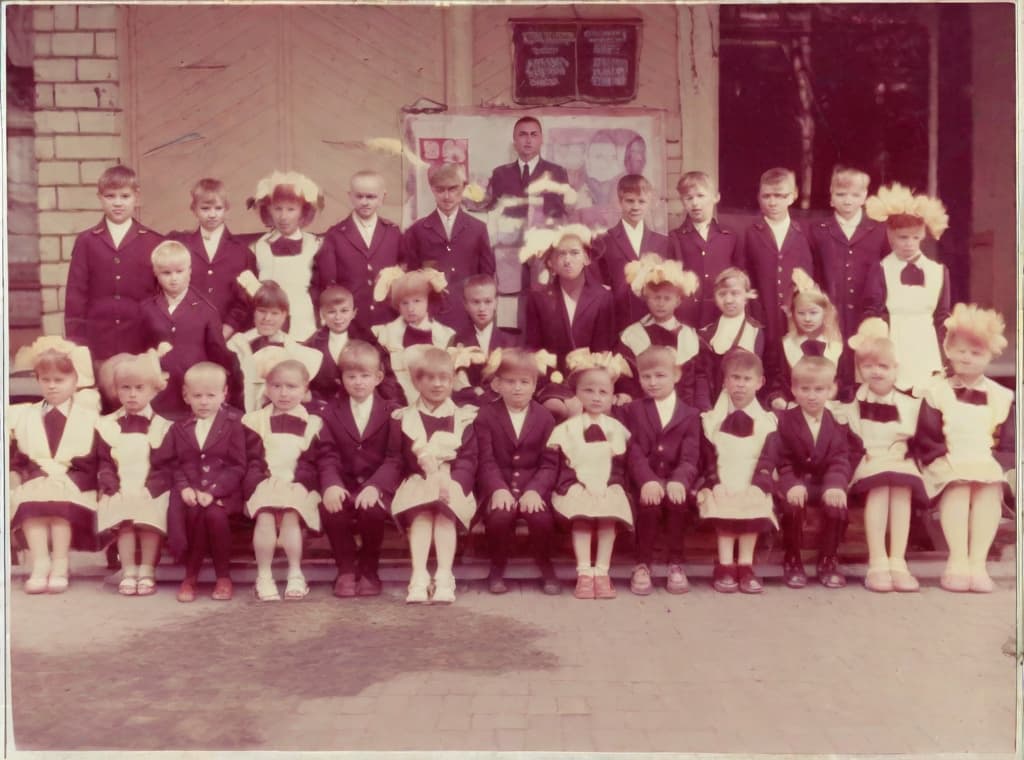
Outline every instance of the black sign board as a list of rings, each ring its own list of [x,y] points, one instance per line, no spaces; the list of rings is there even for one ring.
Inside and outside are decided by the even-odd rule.
[[[628,102],[636,97],[640,34],[640,20],[581,20],[574,21],[556,20],[512,20],[514,63],[513,100],[526,104],[552,104],[576,100],[598,103],[615,103]]]

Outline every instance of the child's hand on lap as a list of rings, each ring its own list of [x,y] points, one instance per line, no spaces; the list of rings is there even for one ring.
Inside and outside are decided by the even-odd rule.
[[[807,501],[808,495],[806,487],[802,485],[798,485],[793,487],[787,492],[786,496],[787,502],[793,506],[800,507],[804,507]]]
[[[200,491],[196,493],[196,499],[199,505],[205,508],[212,504],[214,500],[213,496],[207,492]]]
[[[181,497],[184,502],[187,506],[197,506],[197,493],[194,488],[189,487],[182,490]]]
[[[509,510],[514,509],[516,504],[515,499],[511,492],[506,489],[499,489],[492,494],[491,505],[492,509]]]
[[[830,488],[825,491],[823,495],[823,500],[827,506],[845,508],[847,504],[846,494],[843,490],[836,488]]]
[[[338,513],[342,508],[344,500],[349,496],[346,490],[340,486],[334,485],[327,488],[323,495],[323,503],[326,510],[330,513]]]
[[[667,495],[671,503],[676,504],[681,504],[685,501],[686,495],[686,490],[682,483],[671,481],[667,484],[666,491]]]
[[[536,491],[531,490],[524,493],[519,502],[520,508],[527,513],[534,513],[543,511],[545,507],[542,499]]]
[[[373,507],[380,501],[380,492],[375,486],[366,486],[357,496],[355,502],[356,509],[368,509]]]
[[[656,505],[661,503],[665,496],[665,490],[657,481],[649,481],[642,486],[640,495],[641,503],[648,506]]]

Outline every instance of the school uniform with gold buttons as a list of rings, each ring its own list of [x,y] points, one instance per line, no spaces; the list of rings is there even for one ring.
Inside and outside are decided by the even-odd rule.
[[[653,230],[643,220],[633,229],[621,221],[594,241],[594,247],[601,251],[601,256],[587,268],[595,271],[601,283],[611,289],[614,299],[617,331],[621,331],[647,314],[647,308],[642,298],[634,294],[626,281],[624,271],[626,264],[639,259],[641,254],[656,253],[665,258],[669,258],[669,241],[667,237]]]
[[[224,225],[212,232],[202,229],[189,232],[171,232],[167,239],[176,240],[186,246],[192,256],[190,286],[216,309],[222,322],[236,331],[252,328],[252,309],[248,298],[236,280],[243,271],[249,271],[256,275],[257,271],[256,259],[249,247],[233,235]]]
[[[712,322],[719,314],[714,298],[714,283],[720,272],[732,266],[739,266],[739,257],[740,236],[730,229],[722,226],[714,219],[705,226],[697,226],[688,217],[681,225],[669,233],[669,256],[681,262],[684,270],[693,272],[698,276],[699,289],[692,297],[684,299],[676,315],[684,322],[698,329]]]

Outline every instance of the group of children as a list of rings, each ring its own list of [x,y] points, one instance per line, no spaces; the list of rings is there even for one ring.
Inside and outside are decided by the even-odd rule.
[[[999,522],[1004,476],[995,452],[1013,452],[1013,394],[983,375],[1006,344],[1002,319],[994,312],[959,303],[950,314],[947,273],[919,249],[926,230],[938,237],[948,221],[940,202],[895,185],[867,199],[868,175],[840,167],[832,177],[833,218],[804,230],[788,214],[796,195],[793,172],[770,169],[760,180],[761,215],[742,236],[718,225],[714,181],[701,171],[685,174],[678,187],[687,219],[666,238],[644,226],[652,188],[640,174],[619,180],[622,221],[600,236],[579,223],[527,229],[519,259],[543,261],[544,280],[527,290],[521,336],[496,326],[495,262],[484,224],[460,209],[467,178],[459,165],[443,164],[427,173],[438,209],[405,231],[376,215],[386,196],[381,175],[364,170],[350,180],[351,215],[319,237],[305,231],[323,202],[318,187],[302,175],[275,173],[260,183],[250,205],[271,230],[248,248],[223,225],[228,203],[222,183],[204,178],[191,191],[198,230],[164,239],[131,218],[140,187],[132,170],[117,166],[102,174],[98,189],[105,220],[79,236],[72,254],[66,300],[66,339],[47,337],[22,350],[15,362],[34,369],[44,401],[10,410],[12,527],[32,555],[27,593],[58,592],[67,588],[69,548],[92,549],[115,540],[123,568],[121,594],[152,595],[161,542],[187,569],[177,599],[191,602],[204,556],[214,559],[214,599],[231,599],[231,526],[243,516],[252,523],[257,599],[282,597],[270,569],[277,545],[287,557],[286,600],[309,593],[301,565],[304,531],[327,534],[337,567],[335,596],[379,595],[378,561],[385,524],[394,519],[408,538],[412,571],[406,599],[409,603],[454,602],[456,536],[482,520],[492,558],[487,588],[501,594],[516,521],[525,520],[545,594],[561,591],[550,558],[556,528],[567,525],[577,563],[577,598],[614,598],[609,569],[618,532],[635,531],[634,594],[651,594],[653,549],[660,533],[668,551],[667,591],[688,591],[682,547],[688,510],[695,510],[717,533],[716,591],[758,593],[764,588],[752,564],[759,535],[782,527],[784,584],[797,589],[808,582],[802,559],[807,510],[819,510],[817,579],[828,589],[846,585],[836,558],[851,506],[862,505],[870,555],[865,587],[878,592],[917,590],[904,557],[913,505],[937,504],[950,555],[940,584],[951,591],[991,591],[985,562]]]

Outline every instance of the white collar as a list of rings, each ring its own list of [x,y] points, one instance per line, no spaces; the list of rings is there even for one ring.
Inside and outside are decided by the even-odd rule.
[[[353,213],[352,217],[358,225],[364,229],[369,230],[375,229],[378,219],[377,213],[374,213],[369,220],[365,221],[356,214]]]
[[[205,242],[218,243],[224,233],[225,225],[223,223],[211,232],[208,232],[200,226],[200,233],[201,237]]]
[[[654,402],[664,425],[667,424],[675,410],[677,401],[676,394],[673,392],[668,394],[665,398],[659,400],[655,398]]]
[[[165,299],[166,299],[168,310],[171,314],[179,306],[186,296],[188,292],[188,288],[175,298],[171,298],[165,293],[163,293]]]
[[[443,223],[450,227],[454,222],[459,211],[458,206],[450,215],[446,215],[440,208],[436,208],[437,213],[441,219]]]
[[[457,408],[451,398],[446,399],[440,406],[433,410],[428,409],[426,403],[421,396],[417,401],[415,407],[420,413],[439,418],[453,416]]]
[[[131,216],[125,221],[121,223],[116,223],[105,217],[107,227],[112,236],[115,236],[115,232],[119,234],[122,238],[130,228],[134,220]]]
[[[432,330],[433,325],[428,315],[419,324],[413,325],[410,324],[403,319],[402,322],[404,327],[411,327],[415,329],[426,331]]]
[[[528,167],[530,174],[532,174],[540,160],[540,156],[539,154],[528,161],[524,161],[520,158],[517,158],[517,164],[521,174],[524,165]]]
[[[69,398],[55,407],[52,406],[46,402],[43,402],[42,411],[44,415],[55,408],[61,412],[66,417],[69,415],[72,404],[73,398]]]
[[[787,216],[782,220],[775,222],[763,216],[763,218],[767,226],[776,232],[786,230],[790,227],[791,219],[787,213]]]
[[[148,404],[145,408],[138,413],[138,415],[146,418],[152,420],[154,413],[152,406]],[[119,418],[129,414],[122,405],[117,411],[116,416]]]
[[[844,219],[837,213],[834,215],[838,225],[844,230],[851,229],[855,229],[861,222],[863,218],[863,209],[858,209],[853,219],[849,220]]]
[[[279,232],[277,237],[292,240],[303,240],[303,233],[300,227],[295,232],[288,235],[281,235]]]
[[[491,336],[493,333],[494,323],[493,320],[482,328],[479,328],[474,325],[474,330],[481,348],[485,350],[488,348]]]

